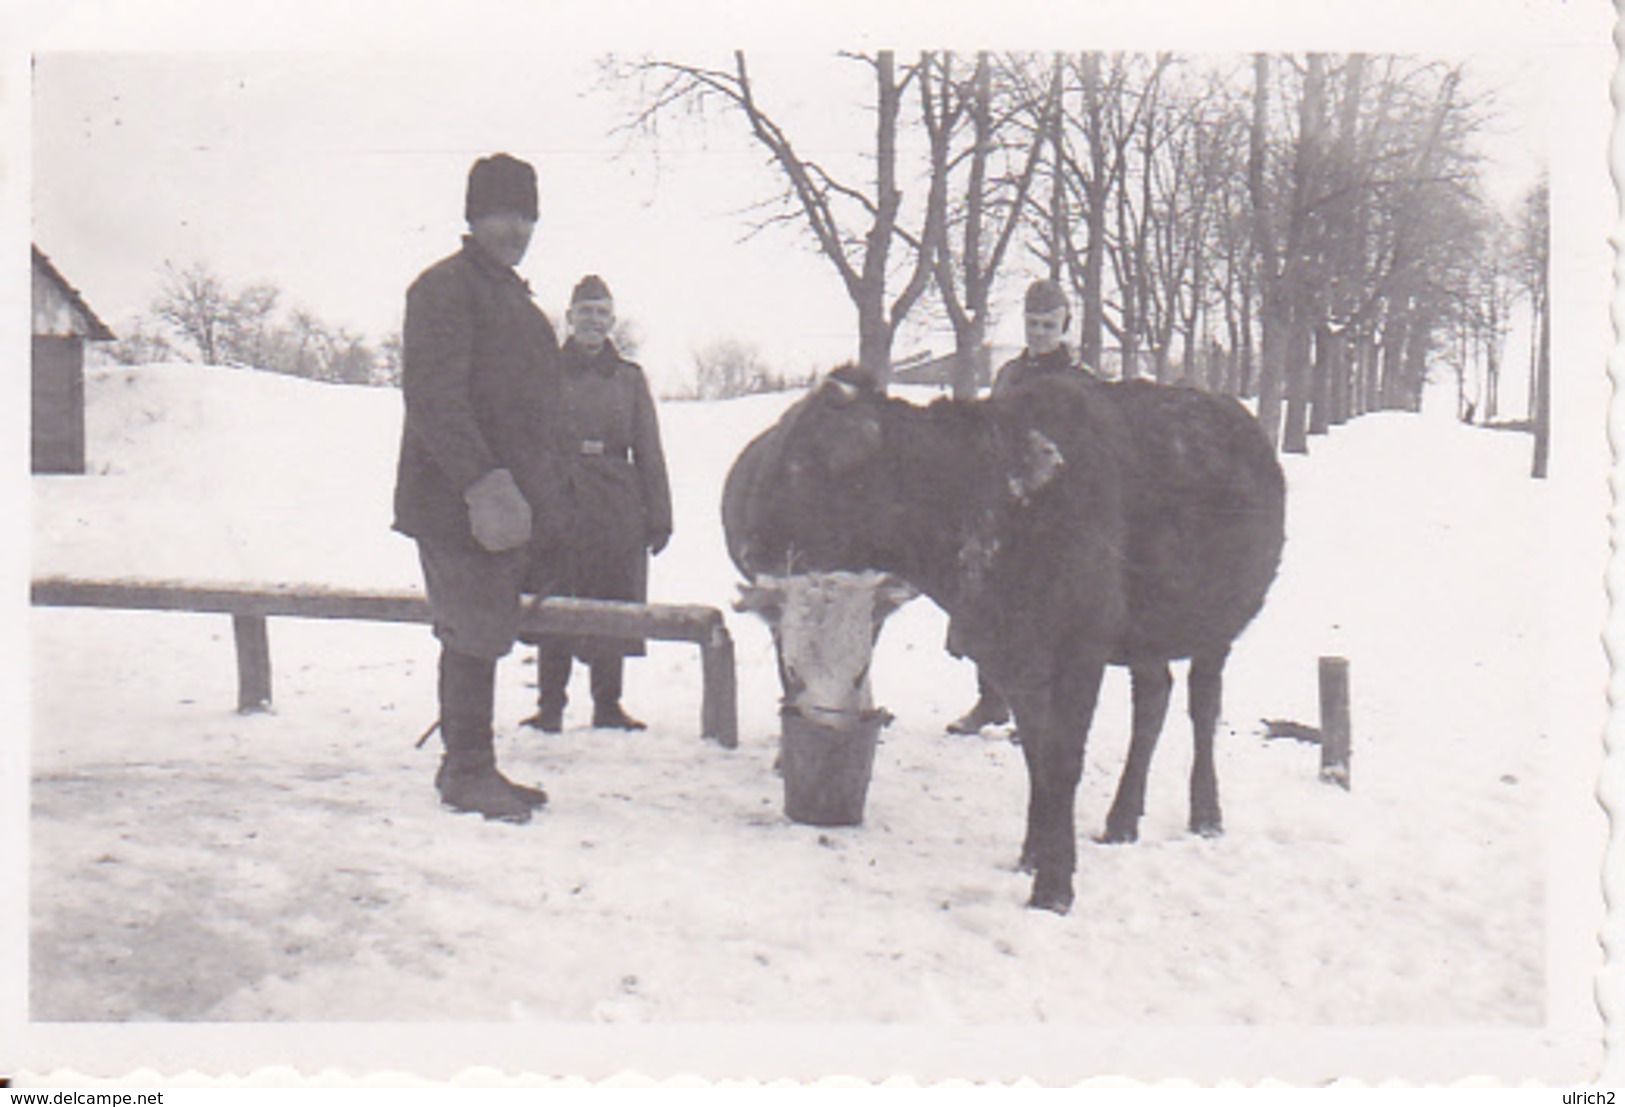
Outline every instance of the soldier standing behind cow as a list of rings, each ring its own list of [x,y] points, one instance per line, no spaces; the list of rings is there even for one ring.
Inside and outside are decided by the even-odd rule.
[[[992,395],[998,396],[1026,381],[1053,374],[1066,374],[1081,380],[1097,380],[1089,370],[1075,362],[1064,338],[1070,323],[1069,303],[1058,282],[1042,278],[1029,285],[1024,298],[1024,326],[1026,345],[1019,355],[1002,366],[996,375],[992,387]],[[978,701],[968,712],[948,725],[948,733],[969,735],[979,733],[985,726],[1006,724],[1010,719],[1010,711],[1003,697],[978,670]]]
[[[513,783],[496,769],[492,725],[495,665],[515,643],[523,588],[535,543],[554,543],[571,528],[557,457],[554,419],[560,388],[559,350],[555,332],[515,269],[527,251],[538,217],[536,174],[529,164],[504,154],[476,160],[468,176],[464,213],[470,230],[459,251],[425,270],[408,289],[403,330],[403,391],[405,411],[394,504],[395,528],[416,540],[440,651],[438,676],[439,724],[445,751],[434,783],[445,806],[497,820],[522,823],[548,798],[542,790]]]
[[[567,315],[570,331],[562,351],[562,388],[559,411],[565,455],[565,478],[576,524],[566,544],[538,549],[531,579],[537,591],[552,595],[640,602],[647,600],[647,554],[659,554],[672,534],[672,504],[655,407],[642,368],[621,356],[610,336],[616,322],[612,293],[601,277],[588,274],[574,287]],[[639,640],[547,636],[537,639],[538,712],[523,722],[550,734],[561,731],[573,658],[579,658],[590,666],[594,728],[644,730],[646,724],[627,714],[621,704],[624,656],[642,656],[645,644]]]

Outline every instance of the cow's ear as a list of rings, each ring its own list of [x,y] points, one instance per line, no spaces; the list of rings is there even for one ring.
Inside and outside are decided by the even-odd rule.
[[[1009,476],[1009,490],[1017,501],[1024,503],[1054,479],[1065,465],[1064,455],[1051,439],[1036,429],[1028,429],[1023,439],[1021,453],[1014,470]]]
[[[839,404],[844,404],[858,398],[859,391],[856,385],[833,375],[829,375],[822,379],[812,390],[813,396]]]
[[[887,574],[878,585],[875,595],[875,608],[877,619],[883,619],[900,607],[917,597],[920,593],[913,585],[899,577]]]
[[[884,395],[886,390],[874,373],[855,364],[848,362],[831,371],[826,379],[847,389],[847,395],[851,398],[857,398],[861,396],[877,396]]]
[[[775,624],[782,618],[785,590],[782,582],[771,576],[761,575],[751,582],[738,585],[740,595],[733,605],[736,611],[756,613],[770,624]]]

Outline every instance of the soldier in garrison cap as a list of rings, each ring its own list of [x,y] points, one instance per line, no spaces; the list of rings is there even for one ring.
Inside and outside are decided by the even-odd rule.
[[[440,651],[438,671],[439,727],[445,751],[434,784],[445,806],[500,821],[524,823],[547,799],[542,789],[514,783],[497,770],[492,742],[495,662],[514,645],[533,544],[559,541],[569,527],[554,431],[560,375],[557,335],[515,269],[528,250],[538,215],[536,173],[529,164],[504,153],[476,160],[467,177],[465,215],[469,230],[459,251],[424,270],[408,289],[402,338],[404,418],[394,503],[396,529],[416,540]]]
[[[566,544],[539,550],[531,578],[537,590],[552,595],[639,602],[647,599],[648,555],[661,553],[673,531],[671,495],[654,402],[642,367],[622,356],[611,337],[616,321],[614,299],[605,280],[591,273],[575,285],[567,315],[570,333],[562,349],[562,388],[558,412],[564,441],[565,481],[575,526]],[[537,640],[538,711],[523,722],[550,734],[561,731],[573,659],[589,664],[594,728],[642,731],[646,724],[626,713],[621,704],[624,657],[644,654],[642,640],[547,636]]]
[[[1001,395],[1025,381],[1052,374],[1065,374],[1077,380],[1095,381],[1094,375],[1074,360],[1064,338],[1070,326],[1070,304],[1059,283],[1051,279],[1040,279],[1029,284],[1024,297],[1024,328],[1026,345],[1019,355],[1001,367],[995,377],[992,389],[993,395]],[[948,725],[948,732],[956,734],[977,734],[983,727],[1009,723],[1010,713],[1003,697],[978,671],[978,701],[969,711]]]

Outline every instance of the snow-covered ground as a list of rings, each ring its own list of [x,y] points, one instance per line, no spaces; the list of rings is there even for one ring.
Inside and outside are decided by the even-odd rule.
[[[1153,771],[1138,845],[1095,845],[1127,743],[1127,673],[1109,674],[1081,785],[1078,903],[1065,919],[1022,908],[1029,880],[1013,870],[1024,824],[1025,770],[1006,733],[950,738],[943,728],[974,696],[974,671],[943,653],[944,616],[922,599],[891,618],[876,653],[875,696],[898,717],[883,736],[862,828],[820,829],[787,822],[774,763],[777,685],[768,633],[750,617],[728,613],[738,648],[741,746],[729,752],[699,739],[699,661],[691,646],[660,642],[628,667],[626,706],[652,724],[642,735],[588,729],[584,672],[562,736],[517,727],[535,692],[528,650],[499,666],[499,759],[516,779],[545,782],[553,803],[521,828],[442,811],[429,782],[438,751],[411,745],[434,717],[434,641],[425,627],[273,620],[274,714],[237,716],[231,626],[225,616],[33,609],[31,1015],[34,1020],[509,1020],[561,1023],[884,1023],[1536,1028],[1547,1018],[1548,765],[1558,748],[1541,695],[1553,626],[1531,579],[1550,537],[1546,484],[1527,479],[1529,439],[1426,417],[1382,413],[1360,419],[1287,461],[1289,541],[1276,589],[1231,656],[1218,759],[1227,833],[1209,841],[1185,833],[1189,730],[1179,690]],[[93,370],[89,380],[90,477],[34,477],[36,572],[416,586],[412,543],[388,530],[400,397],[252,372],[175,365]],[[728,607],[735,589],[716,510],[731,457],[793,397],[767,396],[713,404],[663,404],[661,415],[677,495],[677,537],[653,566],[652,599]],[[1262,738],[1265,717],[1316,723],[1316,657],[1332,653],[1351,659],[1354,739],[1351,792],[1320,782],[1316,747]]]

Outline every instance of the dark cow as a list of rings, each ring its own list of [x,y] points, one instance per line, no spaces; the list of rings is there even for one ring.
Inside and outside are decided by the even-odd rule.
[[[1272,450],[1253,417],[1235,401],[1192,390],[1137,382],[1106,384],[1042,377],[991,400],[939,401],[923,407],[887,396],[859,371],[846,366],[827,377],[739,455],[725,488],[723,514],[730,554],[745,575],[872,569],[894,572],[929,596],[949,614],[949,649],[974,658],[1012,704],[1029,773],[1030,797],[1022,864],[1035,875],[1030,905],[1062,912],[1070,908],[1076,856],[1074,798],[1086,739],[1106,664],[1130,667],[1134,718],[1128,760],[1106,822],[1104,841],[1133,842],[1143,807],[1147,768],[1165,717],[1172,680],[1168,662],[1189,657],[1189,700],[1195,735],[1189,827],[1208,836],[1222,829],[1213,756],[1223,669],[1231,644],[1260,608],[1278,565],[1283,542],[1284,478]]]

